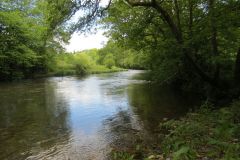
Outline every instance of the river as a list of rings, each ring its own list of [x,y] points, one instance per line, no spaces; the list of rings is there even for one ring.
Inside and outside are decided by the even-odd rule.
[[[82,78],[76,77],[54,77],[16,82],[0,83],[0,160],[20,160],[24,159],[29,160],[41,159],[50,160],[67,160],[71,159],[78,160],[102,160],[107,159],[108,154],[111,149],[111,145],[117,142],[124,142],[124,137],[125,133],[132,130],[145,133],[150,135],[162,120],[168,118],[175,118],[184,114],[192,104],[192,99],[165,89],[163,90],[157,88],[147,81],[134,79],[135,76],[141,74],[143,71],[130,70],[122,72],[91,75]]]

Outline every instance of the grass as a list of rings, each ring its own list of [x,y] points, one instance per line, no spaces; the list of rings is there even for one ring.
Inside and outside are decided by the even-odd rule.
[[[126,69],[121,68],[113,66],[112,68],[108,68],[105,66],[101,65],[97,65],[95,66],[91,68],[90,68],[88,72],[91,74],[107,73],[113,72],[126,71]]]
[[[88,74],[92,74],[109,73],[114,72],[125,71],[126,69],[119,68],[114,66],[111,68],[107,68],[106,66],[100,65],[96,65],[94,66],[86,69],[86,70],[83,75]],[[52,72],[48,74],[50,75],[55,76],[64,76],[75,75],[79,75],[79,74],[74,67],[69,67],[71,68],[63,68],[59,69],[59,68],[56,69]]]
[[[153,153],[156,151],[148,151],[148,153],[144,153],[145,157],[144,160],[157,159],[186,160],[206,159],[227,160],[240,160],[240,101],[237,101],[231,105],[231,106],[219,109],[213,109],[212,105],[206,104],[202,105],[198,111],[189,113],[185,116],[178,120],[171,120],[160,124],[160,128],[159,137],[161,137],[161,144],[158,144],[160,149],[161,154],[157,153]],[[115,159],[124,160],[128,160],[129,158],[136,159],[134,154],[126,157],[122,156],[123,153],[119,154],[113,154]]]

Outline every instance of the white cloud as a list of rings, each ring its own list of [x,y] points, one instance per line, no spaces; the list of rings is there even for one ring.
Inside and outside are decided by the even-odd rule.
[[[84,35],[84,34],[79,35],[78,33],[74,33],[71,38],[70,41],[69,45],[68,45],[65,47],[67,51],[68,52],[81,51],[87,49],[98,48],[102,48],[103,46],[107,42],[108,38],[103,35],[104,30],[100,30],[93,34],[88,34]]]

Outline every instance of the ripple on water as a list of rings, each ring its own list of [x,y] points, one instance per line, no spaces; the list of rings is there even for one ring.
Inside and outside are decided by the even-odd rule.
[[[51,160],[102,160],[106,159],[111,148],[117,147],[119,148],[128,147],[130,143],[135,142],[140,132],[150,131],[158,124],[160,120],[166,117],[173,117],[176,113],[180,113],[179,108],[182,103],[176,96],[181,94],[169,94],[165,91],[160,93],[158,89],[152,86],[143,80],[135,80],[130,78],[142,72],[140,71],[131,71],[106,74],[92,75],[83,78],[75,77],[55,77],[43,79],[0,84],[0,159],[13,160],[34,160],[38,159]],[[185,97],[184,102],[188,101]]]

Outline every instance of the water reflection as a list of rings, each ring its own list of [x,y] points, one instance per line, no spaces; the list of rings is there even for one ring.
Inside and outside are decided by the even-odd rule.
[[[128,142],[133,142],[137,140],[135,137],[143,133],[148,137],[161,120],[166,117],[170,118],[178,116],[185,112],[190,103],[178,93],[173,93],[169,90],[160,90],[144,81],[131,79],[141,71],[127,71],[127,72],[93,75],[84,78],[74,77],[56,77],[39,80],[34,80],[15,83],[0,83],[0,159],[6,159],[10,160],[21,159],[25,159],[29,160],[34,159],[60,159],[67,160],[71,159],[88,160],[105,160],[112,146],[129,148]]]
[[[1,141],[0,150],[0,159],[24,159],[30,156],[40,152],[43,150],[47,150],[54,146],[61,145],[68,142],[70,130],[69,125],[69,114],[68,105],[66,101],[56,92],[54,84],[48,82],[44,80],[42,81],[37,81],[34,83],[29,82],[21,83],[12,83],[1,85],[0,99],[0,143]]]
[[[139,119],[144,123],[144,128],[150,131],[154,131],[157,127],[161,121],[168,119],[177,118],[183,115],[193,106],[197,103],[195,95],[185,93],[178,91],[172,89],[167,87],[159,86],[149,83],[145,83],[143,84],[134,84],[129,86],[127,91],[128,95],[128,101],[134,113],[139,116]]]

